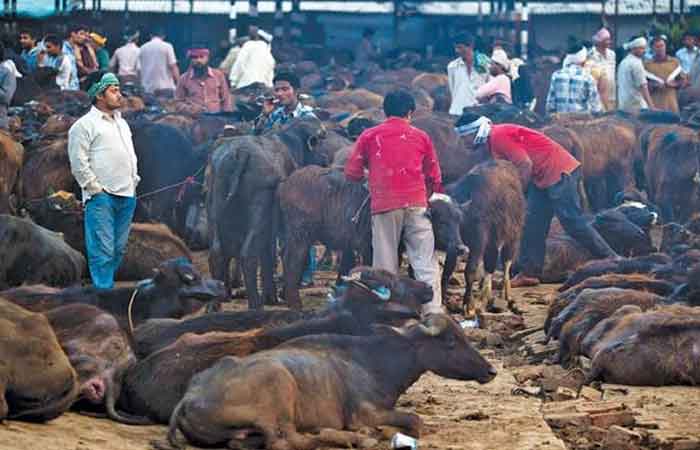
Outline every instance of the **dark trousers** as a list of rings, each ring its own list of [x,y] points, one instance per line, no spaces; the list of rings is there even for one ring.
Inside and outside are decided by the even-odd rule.
[[[580,167],[570,174],[563,174],[561,180],[554,185],[544,189],[538,188],[532,184],[528,187],[526,220],[522,236],[520,257],[517,265],[522,273],[528,276],[537,277],[541,275],[544,265],[546,246],[546,238],[548,234],[552,218],[555,214],[566,233],[575,239],[583,246],[596,258],[605,258],[617,255],[597,231],[590,224],[582,214],[581,202],[577,188],[581,175]]]

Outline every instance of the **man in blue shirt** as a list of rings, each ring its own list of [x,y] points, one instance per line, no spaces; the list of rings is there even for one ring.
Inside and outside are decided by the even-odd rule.
[[[691,32],[685,32],[682,41],[684,46],[678,50],[675,55],[680,62],[683,73],[690,74],[691,70],[700,50],[697,48],[695,38]]]
[[[289,72],[280,72],[273,78],[274,99],[266,99],[264,104],[262,113],[256,122],[255,129],[255,133],[259,134],[274,127],[283,125],[295,118],[315,116],[311,107],[303,104],[299,101],[297,90],[300,86],[299,78],[293,73]],[[315,247],[311,246],[309,253],[308,264],[302,276],[302,286],[309,286],[313,284],[313,274],[316,270],[317,264]]]
[[[37,67],[39,52],[40,54],[40,49],[36,44],[36,40],[31,30],[26,29],[19,32],[19,40],[22,51],[20,55],[25,62],[30,73],[35,71]]]

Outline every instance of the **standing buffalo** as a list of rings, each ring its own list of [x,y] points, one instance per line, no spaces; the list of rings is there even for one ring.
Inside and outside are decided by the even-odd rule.
[[[232,258],[237,258],[242,266],[250,308],[263,308],[263,302],[258,293],[257,284],[258,265],[262,265],[263,295],[267,303],[276,303],[276,291],[273,275],[276,246],[275,242],[277,209],[275,197],[278,184],[299,167],[311,164],[327,165],[327,158],[316,151],[319,143],[325,136],[326,132],[320,121],[314,117],[296,119],[280,131],[272,131],[261,136],[245,136],[222,139],[210,157],[211,172],[208,177],[208,191],[207,206],[210,246],[209,266],[214,278],[225,280],[227,290],[231,287],[229,265]]]

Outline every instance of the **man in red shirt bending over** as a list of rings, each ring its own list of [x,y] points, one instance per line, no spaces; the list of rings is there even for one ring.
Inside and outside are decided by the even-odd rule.
[[[591,252],[594,258],[619,257],[616,253],[582,215],[581,201],[577,188],[581,175],[580,163],[564,148],[540,132],[521,126],[509,124],[493,125],[488,118],[465,112],[456,123],[456,131],[467,139],[467,145],[473,140],[473,146],[486,145],[493,158],[507,160],[515,165],[527,190],[527,215],[522,237],[518,266],[520,273],[513,280],[512,287],[532,286],[539,283],[545,260],[545,242],[552,218],[556,215],[565,231]]]
[[[400,241],[403,236],[409,261],[414,270],[416,278],[433,287],[433,301],[423,307],[423,313],[441,312],[440,280],[437,259],[435,255],[432,225],[426,214],[430,193],[443,191],[439,164],[430,138],[426,133],[410,125],[411,117],[415,109],[415,101],[409,92],[399,90],[387,94],[382,107],[387,118],[382,124],[364,131],[357,140],[355,147],[345,166],[345,176],[352,181],[361,181],[364,177],[364,168],[369,169],[368,179],[371,201],[372,225],[373,267],[395,273],[399,272],[398,249]]]

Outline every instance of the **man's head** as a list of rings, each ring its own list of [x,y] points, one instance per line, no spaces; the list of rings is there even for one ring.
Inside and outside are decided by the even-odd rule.
[[[47,53],[52,56],[57,56],[61,53],[62,49],[62,44],[60,39],[55,35],[49,34],[44,39],[44,43]]]
[[[644,55],[647,45],[647,40],[642,36],[635,38],[630,41],[624,45],[624,48],[634,55],[640,58]]]
[[[465,145],[469,147],[473,147],[487,142],[490,133],[491,125],[491,121],[486,117],[470,112],[463,112],[459,119],[455,122],[455,130],[461,137]]]
[[[249,25],[248,30],[248,35],[249,39],[254,40],[255,40],[259,39],[258,30],[258,29],[257,25]]]
[[[563,64],[565,67],[570,65],[574,65],[583,66],[587,60],[588,54],[586,47],[576,43],[572,43],[568,50]]]
[[[383,103],[383,109],[386,117],[396,117],[410,119],[416,108],[415,100],[411,94],[404,90],[396,90],[388,93],[385,97]]]
[[[655,59],[662,60],[666,59],[667,53],[666,38],[662,35],[658,36],[655,36],[652,42],[652,47]]]
[[[606,49],[610,47],[612,43],[611,33],[604,27],[603,27],[594,35],[592,39],[595,46],[599,49]]]
[[[191,61],[191,64],[195,72],[202,74],[207,69],[209,61],[210,55],[210,51],[206,48],[199,47],[190,49],[187,54]]]
[[[104,47],[107,41],[107,38],[95,32],[91,32],[88,36],[89,36],[89,41],[94,48],[99,49]]]
[[[683,36],[682,41],[683,45],[688,49],[692,49],[695,45],[696,42],[695,37],[691,32],[685,32]]]
[[[118,110],[121,106],[122,97],[120,90],[118,78],[112,73],[107,72],[103,75],[100,80],[93,84],[88,90],[88,94],[91,99],[93,104],[99,109],[105,111],[113,111]]]
[[[19,32],[19,41],[22,49],[29,50],[36,46],[36,39],[33,34],[31,30],[26,29]]]
[[[165,27],[161,26],[156,26],[151,34],[151,38],[156,37],[163,39],[165,39],[166,35]]]
[[[374,37],[375,33],[375,30],[371,28],[366,28],[363,30],[362,37],[366,39],[370,39]]]
[[[85,43],[87,36],[87,27],[83,25],[74,25],[69,28],[68,34],[68,38],[72,44],[76,44],[81,45]]]
[[[474,46],[475,42],[474,38],[471,34],[467,33],[463,33],[455,37],[454,41],[453,41],[455,52],[457,55],[466,60],[470,60],[473,59]]]
[[[294,73],[288,72],[280,72],[274,77],[273,84],[274,94],[280,105],[288,108],[295,107],[298,101],[297,92],[300,84],[299,78]]]
[[[502,74],[508,73],[510,69],[510,62],[508,57],[505,51],[501,48],[497,48],[493,50],[491,58],[491,63],[489,67],[489,70],[492,76],[496,76]]]

